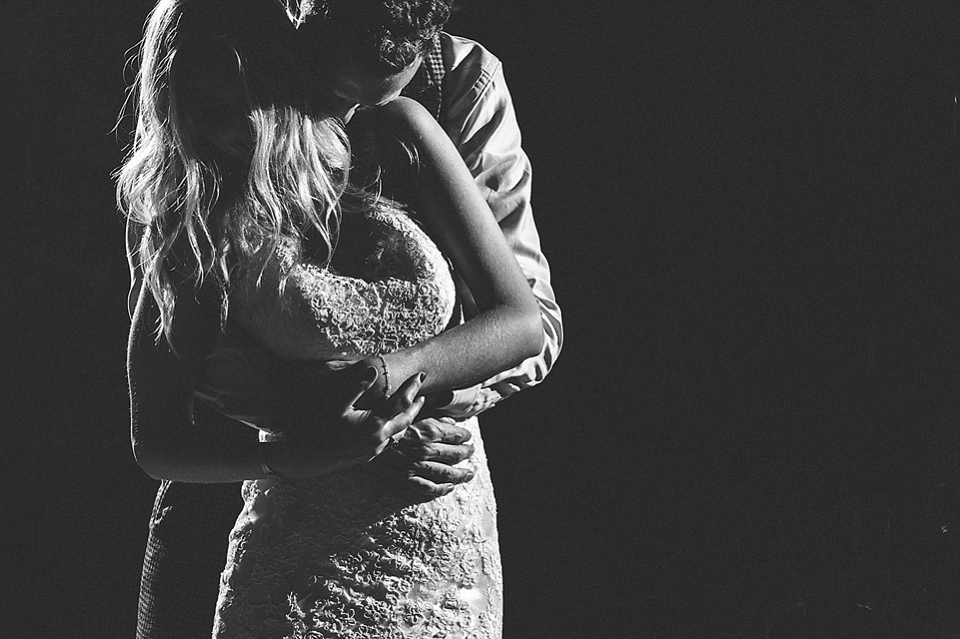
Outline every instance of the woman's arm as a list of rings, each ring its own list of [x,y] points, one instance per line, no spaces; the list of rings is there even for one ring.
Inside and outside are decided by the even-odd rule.
[[[267,477],[264,461],[272,471],[291,478],[316,476],[371,459],[385,447],[390,437],[406,428],[413,420],[423,401],[413,399],[419,388],[418,380],[412,380],[403,386],[398,398],[379,415],[354,409],[353,404],[374,380],[360,380],[363,369],[356,368],[356,378],[344,380],[355,385],[347,403],[322,407],[312,415],[326,427],[303,430],[308,434],[292,442],[260,443],[239,425],[235,432],[211,431],[196,426],[193,421],[194,392],[201,372],[203,360],[214,342],[219,323],[216,303],[203,299],[204,291],[196,294],[189,285],[177,294],[171,333],[156,340],[152,329],[158,325],[159,310],[150,292],[138,282],[140,293],[134,313],[128,346],[128,376],[131,406],[131,435],[134,454],[139,465],[153,478],[192,482],[228,482]]]
[[[437,122],[417,102],[400,98],[380,109],[381,122],[386,130],[416,149],[420,167],[417,187],[420,203],[418,215],[429,233],[473,292],[480,314],[464,324],[448,330],[413,347],[385,355],[391,392],[396,379],[401,381],[420,370],[427,374],[421,393],[463,387],[478,383],[540,352],[543,336],[538,306],[512,253],[462,159]]]
[[[232,437],[223,432],[220,441],[209,440],[193,423],[193,395],[203,358],[213,341],[208,319],[191,295],[189,302],[179,295],[175,310],[177,318],[175,331],[179,355],[172,350],[166,335],[157,340],[153,328],[158,326],[159,310],[150,292],[138,282],[140,292],[133,315],[128,346],[128,378],[131,406],[131,436],[134,455],[141,468],[154,478],[193,482],[228,482],[266,476],[261,468],[259,442],[238,428]]]

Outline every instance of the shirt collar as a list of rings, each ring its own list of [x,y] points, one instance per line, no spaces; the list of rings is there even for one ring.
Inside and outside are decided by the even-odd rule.
[[[420,102],[435,118],[439,118],[442,100],[442,83],[445,73],[440,37],[440,32],[434,36],[431,47],[423,59],[419,69],[412,80],[404,89],[402,94]]]

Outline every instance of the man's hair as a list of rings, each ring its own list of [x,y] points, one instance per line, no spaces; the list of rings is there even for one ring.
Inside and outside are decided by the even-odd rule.
[[[355,58],[370,71],[381,73],[396,73],[413,63],[419,55],[427,53],[433,45],[435,37],[442,29],[449,18],[453,0],[286,0],[288,12],[298,27],[302,25],[318,30],[318,37],[323,37],[323,33],[350,34],[345,40]]]

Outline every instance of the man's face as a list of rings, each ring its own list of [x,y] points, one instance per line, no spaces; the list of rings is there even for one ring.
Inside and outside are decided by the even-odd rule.
[[[419,68],[422,61],[419,55],[414,62],[397,73],[386,75],[380,75],[372,73],[360,65],[339,37],[324,37],[318,49],[318,70],[322,89],[332,101],[332,114],[348,122],[358,106],[379,106],[395,99],[413,78]]]

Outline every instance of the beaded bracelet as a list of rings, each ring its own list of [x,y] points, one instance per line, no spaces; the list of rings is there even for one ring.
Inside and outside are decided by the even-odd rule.
[[[380,361],[383,369],[384,387],[384,399],[388,399],[391,395],[390,388],[390,383],[388,370],[386,362],[382,355],[377,355]]]

